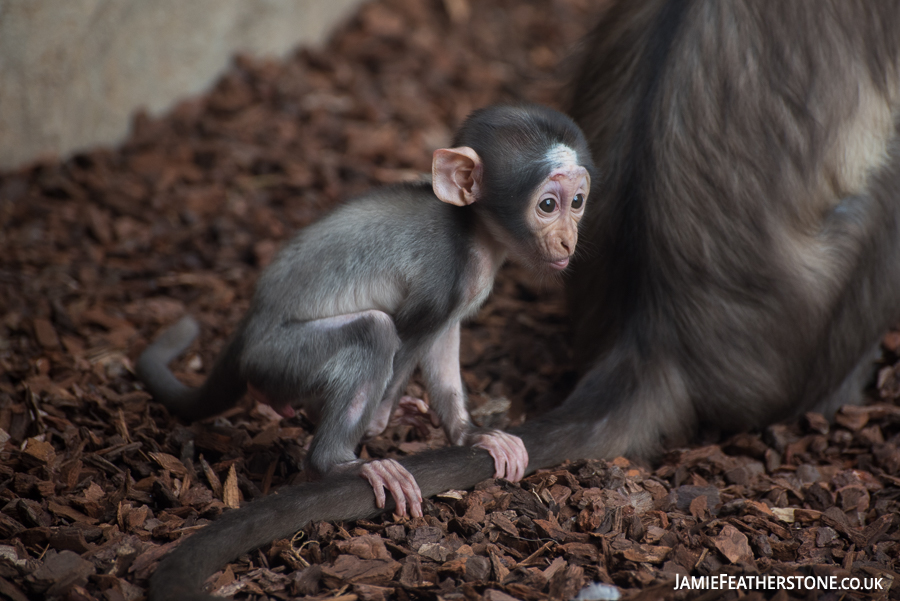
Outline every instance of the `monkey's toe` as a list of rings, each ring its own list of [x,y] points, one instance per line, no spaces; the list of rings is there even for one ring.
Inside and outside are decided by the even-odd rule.
[[[396,506],[395,513],[399,516],[407,516],[407,506],[412,517],[422,517],[422,498],[420,489],[414,477],[400,464],[396,461],[391,459],[386,459],[369,462],[363,465],[360,470],[360,475],[372,485],[376,500],[376,507],[384,508],[386,500],[385,488],[390,492]]]
[[[406,395],[402,397],[398,402],[398,409],[396,413],[397,415],[406,413],[413,414],[425,414],[429,413],[429,405],[422,399]]]
[[[391,421],[394,424],[413,426],[422,436],[427,436],[429,424],[436,428],[440,426],[440,421],[436,415],[425,401],[421,399],[409,396],[404,396],[399,400],[397,409]]]
[[[249,383],[247,385],[247,393],[256,401],[263,404],[268,405],[279,415],[285,419],[289,419],[295,417],[296,413],[295,409],[288,403],[276,404],[264,393]]]

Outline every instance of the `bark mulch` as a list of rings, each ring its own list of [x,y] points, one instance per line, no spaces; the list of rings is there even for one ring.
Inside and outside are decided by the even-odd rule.
[[[164,118],[137,117],[131,137],[117,150],[100,149],[0,175],[0,598],[129,601],[141,599],[157,560],[173,543],[227,510],[296,480],[312,428],[302,415],[287,421],[248,400],[221,417],[194,424],[179,423],[149,399],[133,375],[133,361],[152,336],[187,311],[202,323],[201,339],[172,367],[186,383],[199,383],[247,306],[256,277],[284,239],[347,196],[429,170],[431,149],[448,143],[453,128],[472,108],[522,98],[559,106],[566,62],[599,8],[586,0],[378,0],[366,5],[321,50],[301,50],[283,62],[240,58],[207,95],[181,103]],[[833,424],[814,414],[755,433],[671,452],[653,467],[623,459],[571,463],[516,483],[485,481],[472,492],[450,491],[427,502],[424,519],[315,524],[293,537],[244,556],[211,579],[211,589],[243,599],[334,598],[342,599],[570,599],[591,581],[616,585],[630,599],[879,599],[898,595],[900,464],[900,332],[884,337],[885,355],[869,407],[844,407]],[[501,426],[536,414],[562,399],[574,383],[561,291],[508,266],[484,310],[463,330],[463,373],[479,421]],[[365,457],[399,456],[446,443],[440,433],[396,425],[360,450]],[[750,576],[849,577],[882,584],[881,591],[768,590]],[[743,590],[672,590],[686,576],[745,577]]]

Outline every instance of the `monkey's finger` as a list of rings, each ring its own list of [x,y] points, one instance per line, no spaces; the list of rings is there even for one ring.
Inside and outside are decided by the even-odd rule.
[[[518,437],[514,437],[516,452],[516,457],[515,461],[517,466],[516,477],[514,481],[519,481],[525,476],[529,460],[528,452],[522,440]]]
[[[409,505],[411,517],[422,517],[422,497],[420,488],[413,475],[401,465],[397,462],[392,462],[397,471],[396,476],[402,490]]]
[[[397,420],[397,425],[409,426],[413,428],[418,435],[424,438],[428,436],[429,432],[428,424],[423,420],[421,415],[404,415]]]
[[[504,466],[506,471],[505,478],[512,482],[521,479],[520,473],[523,469],[518,465],[517,458],[517,451],[512,437],[502,432],[498,431],[496,435],[501,445],[502,451],[504,454]]]
[[[412,474],[396,461],[392,460],[385,460],[389,464],[385,466],[390,472],[390,479],[388,485],[398,507],[398,509],[402,507],[401,515],[405,515],[405,509],[408,504],[409,512],[412,517],[421,517],[422,513],[421,504],[422,500],[421,493],[418,484]]]
[[[474,445],[487,450],[495,460],[495,478],[502,477],[512,481],[522,480],[528,463],[528,455],[523,442],[517,437],[501,431],[493,431],[487,434],[482,435]]]
[[[506,447],[509,453],[509,459],[512,472],[508,474],[511,481],[519,481],[524,477],[528,462],[528,453],[523,441],[517,436],[504,432],[498,431],[498,435],[502,437],[507,446]]]
[[[398,403],[398,407],[391,421],[392,424],[399,425],[404,425],[413,427],[420,436],[425,437],[429,435],[429,424],[435,428],[439,427],[441,422],[437,415],[432,411],[430,407],[424,400],[409,396],[403,396]]]
[[[410,396],[403,396],[398,403],[398,408],[404,410],[404,412],[408,412],[426,414],[429,412],[429,406],[424,400]]]
[[[286,404],[279,407],[273,406],[273,408],[278,414],[287,419],[295,417],[296,413],[295,409],[289,404]]]
[[[506,478],[508,458],[502,439],[493,432],[479,436],[478,441],[472,445],[487,450],[494,460],[495,468],[494,478]]]
[[[360,469],[360,476],[366,479],[372,487],[375,498],[376,507],[383,509],[386,501],[385,489],[385,482],[378,465],[378,462],[371,462],[363,465]]]
[[[424,400],[410,396],[403,396],[398,403],[398,408],[395,414],[395,418],[399,424],[414,426],[422,435],[427,435],[428,431],[425,425],[422,421],[422,417],[427,416],[432,426],[436,428],[441,425],[440,420],[430,407]]]
[[[409,503],[410,509],[410,513],[412,517],[423,517],[422,506],[422,499],[421,490],[414,476],[407,470],[398,463],[397,466],[402,472],[404,485],[403,487]]]
[[[422,517],[421,505],[422,499],[419,487],[413,476],[399,463],[390,459],[369,462],[360,470],[372,485],[376,495],[378,507],[383,508],[385,500],[385,487],[389,491],[396,504],[395,513],[400,516],[407,516],[407,504],[409,508],[409,513],[414,517]]]
[[[295,417],[296,413],[295,409],[289,403],[277,404],[271,401],[268,396],[248,382],[247,387],[248,394],[258,402],[269,406],[277,413],[284,418],[289,419]]]
[[[488,451],[494,461],[495,469],[493,476],[495,478],[502,477],[501,470],[500,459],[499,459],[495,449],[494,442],[486,435],[482,435],[471,445],[474,447],[480,448]]]

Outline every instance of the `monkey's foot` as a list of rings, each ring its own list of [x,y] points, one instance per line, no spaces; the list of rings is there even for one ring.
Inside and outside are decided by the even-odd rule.
[[[412,426],[421,434],[427,437],[429,424],[436,428],[440,426],[440,421],[435,413],[431,411],[430,407],[424,400],[409,396],[404,396],[399,400],[397,409],[391,421],[392,424],[407,425]]]
[[[287,419],[293,418],[297,413],[289,403],[277,404],[273,403],[265,394],[248,383],[247,388],[248,394],[256,401],[270,406],[277,413],[281,416]]]
[[[414,427],[423,438],[428,436],[428,424],[436,428],[440,426],[440,419],[431,411],[429,406],[424,400],[409,396],[404,396],[399,400],[396,411],[391,415],[392,403],[384,401],[380,404],[372,418],[364,436],[367,439],[381,434],[388,425],[408,425]]]
[[[407,516],[407,505],[410,517],[422,517],[422,498],[420,488],[412,474],[396,461],[391,459],[385,459],[368,462],[362,465],[360,469],[360,475],[372,485],[376,500],[376,507],[384,508],[386,500],[385,489],[389,490],[396,505],[395,514],[399,516]]]
[[[473,446],[487,450],[493,458],[495,463],[495,478],[504,478],[513,482],[523,479],[528,463],[528,454],[523,442],[519,437],[497,430],[492,431],[476,436]]]

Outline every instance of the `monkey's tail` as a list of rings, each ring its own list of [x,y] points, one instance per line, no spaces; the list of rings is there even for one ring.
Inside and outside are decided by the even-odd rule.
[[[313,521],[351,520],[375,517],[384,511],[375,506],[372,488],[367,481],[355,474],[338,474],[315,482],[282,488],[272,495],[257,500],[237,510],[227,512],[210,525],[183,541],[163,560],[150,580],[149,601],[213,601],[212,597],[202,594],[200,588],[205,579],[228,562],[249,551],[274,540],[290,536]],[[622,452],[620,425],[605,408],[611,404],[603,395],[612,399],[627,398],[633,378],[620,378],[620,363],[615,363],[605,378],[602,370],[577,388],[559,407],[509,431],[521,437],[529,456],[528,473],[558,464],[568,458],[593,458],[613,456]],[[494,462],[488,452],[480,448],[460,446],[433,450],[403,458],[399,462],[414,476],[425,498],[450,489],[468,489],[494,475]],[[389,498],[387,510],[391,510],[393,502]]]
[[[373,517],[385,511],[376,507],[371,486],[357,474],[340,474],[315,482],[282,488],[276,493],[254,501],[246,506],[226,513],[214,522],[179,543],[177,547],[162,560],[150,580],[149,601],[211,601],[215,599],[199,591],[203,582],[226,563],[251,550],[274,540],[290,536],[313,521],[351,520]],[[449,489],[466,489],[492,476],[494,469],[493,460],[486,451],[472,447],[452,447],[432,451],[405,458],[400,462],[415,476],[425,498]]]
[[[199,324],[190,316],[185,316],[163,332],[146,348],[137,361],[136,372],[156,401],[162,403],[173,413],[186,420],[201,419],[220,412],[235,404],[246,390],[246,385],[241,379],[236,365],[232,365],[237,354],[229,349],[223,352],[205,383],[200,388],[192,388],[180,382],[168,368],[168,363],[183,353],[199,333]],[[229,344],[236,344],[234,338]]]

